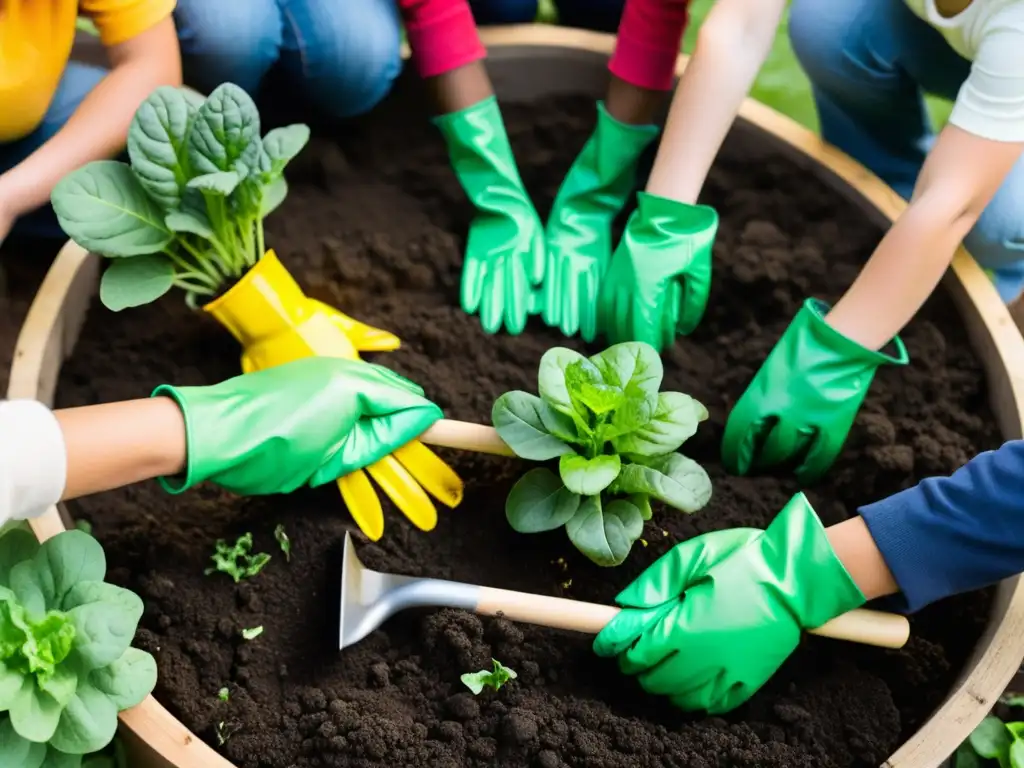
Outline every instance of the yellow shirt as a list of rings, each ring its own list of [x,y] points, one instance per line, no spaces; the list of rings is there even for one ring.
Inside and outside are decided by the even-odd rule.
[[[49,106],[69,59],[79,13],[92,19],[99,30],[103,44],[113,46],[131,39],[169,16],[175,5],[175,0],[0,0],[0,143],[16,140],[32,132],[42,120]]]

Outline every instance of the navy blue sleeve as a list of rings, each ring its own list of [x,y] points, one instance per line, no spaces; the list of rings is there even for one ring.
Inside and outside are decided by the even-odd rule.
[[[893,609],[912,612],[944,597],[984,587],[1009,576],[1024,572],[1024,439],[1006,443],[998,449],[980,454],[948,477],[927,478],[916,486],[858,510],[901,590],[901,594],[886,601]]]

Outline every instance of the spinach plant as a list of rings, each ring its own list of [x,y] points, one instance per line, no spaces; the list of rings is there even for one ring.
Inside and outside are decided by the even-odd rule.
[[[81,766],[83,756],[106,748],[115,736],[118,712],[138,704],[154,689],[157,673],[155,661],[148,653],[130,647],[144,606],[135,593],[104,582],[106,564],[103,550],[95,539],[79,530],[64,532],[40,545],[26,529],[12,529],[0,537],[0,714],[0,765],[16,765],[25,768]]]
[[[483,670],[473,673],[465,673],[459,679],[471,690],[474,695],[479,695],[485,687],[489,687],[496,691],[509,681],[517,677],[516,672],[495,659],[492,658],[493,670]]]
[[[175,286],[186,291],[186,299],[193,308],[201,298],[209,299],[256,263],[265,253],[263,219],[283,201],[288,191],[282,170],[309,140],[309,128],[303,124],[274,129],[261,138],[260,116],[253,100],[240,88],[227,82],[204,99],[183,88],[162,87],[153,92],[137,110],[129,130],[127,146],[130,163],[106,160],[89,163],[60,180],[51,196],[53,207],[65,232],[80,246],[112,259],[102,278],[100,296],[105,306],[116,311],[152,302]]]
[[[506,503],[506,515],[514,531],[532,533],[554,530],[564,525],[573,544],[597,565],[614,566],[623,562],[652,514],[651,498],[691,514],[706,505],[712,492],[709,476],[699,464],[676,451],[709,415],[702,404],[680,392],[659,392],[663,376],[662,360],[652,346],[644,343],[627,341],[589,358],[566,348],[551,348],[542,358],[539,370],[539,397],[519,390],[501,395],[492,408],[492,421],[502,439],[522,458],[535,461],[558,460],[558,473],[548,468],[531,469],[513,486]]]

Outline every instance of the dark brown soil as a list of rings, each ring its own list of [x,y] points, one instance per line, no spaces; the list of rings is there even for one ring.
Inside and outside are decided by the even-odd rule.
[[[980,634],[990,598],[985,594],[948,600],[915,616],[911,643],[900,653],[810,638],[750,704],[722,719],[682,714],[645,695],[591,650],[589,638],[443,610],[401,615],[353,649],[336,651],[340,542],[352,525],[334,488],[245,501],[208,487],[171,498],[151,484],[77,502],[72,513],[90,520],[107,549],[115,581],[139,591],[147,606],[137,642],[160,660],[157,697],[204,739],[245,768],[518,766],[612,768],[780,768],[877,766],[940,702]],[[446,454],[467,483],[465,502],[429,534],[416,531],[391,509],[382,542],[360,544],[368,567],[606,602],[672,544],[704,532],[738,525],[765,526],[797,488],[788,477],[728,478],[719,464],[718,447],[727,413],[806,296],[836,299],[880,237],[880,230],[823,185],[747,133],[729,138],[704,195],[722,214],[710,308],[698,331],[666,353],[666,387],[692,393],[712,414],[685,450],[708,467],[715,489],[710,505],[693,518],[660,509],[627,563],[616,569],[597,569],[575,551],[562,531],[542,536],[516,536],[504,521],[504,498],[525,464],[501,458]],[[269,241],[311,294],[402,337],[402,350],[376,358],[422,384],[450,417],[487,422],[494,398],[510,389],[533,390],[541,354],[554,344],[583,348],[534,322],[522,337],[489,337],[457,307],[461,254],[471,210],[447,164],[441,141],[420,115],[384,113],[335,140],[317,139],[293,169],[291,197],[271,224]],[[914,365],[880,372],[846,449],[828,479],[809,494],[827,524],[852,516],[858,505],[890,494],[929,474],[949,473],[978,451],[1001,443],[985,398],[984,374],[947,299],[935,297],[904,334]],[[238,349],[226,333],[173,296],[151,307],[115,315],[96,306],[59,384],[65,405],[144,396],[158,383],[208,384],[237,373]],[[542,214],[592,124],[593,104],[578,98],[504,109],[520,168]],[[260,576],[237,587],[226,576],[203,576],[215,539],[249,532],[274,559]],[[460,684],[459,674],[484,668],[493,656],[519,672],[519,678],[500,691],[475,698]],[[290,565],[278,552],[271,533],[282,522],[294,544]],[[259,625],[266,630],[257,640],[243,642],[238,630]],[[227,703],[216,694],[225,685],[232,692]]]

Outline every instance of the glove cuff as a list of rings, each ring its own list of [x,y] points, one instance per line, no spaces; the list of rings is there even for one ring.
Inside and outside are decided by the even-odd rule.
[[[496,95],[492,95],[482,100],[460,110],[439,115],[434,117],[431,122],[446,134],[475,118],[479,121],[484,121],[492,124],[496,123],[502,126],[502,131],[504,135],[503,121]]]
[[[708,233],[713,237],[717,230],[719,218],[716,210],[709,206],[697,204],[692,205],[642,191],[638,193],[637,223],[643,227],[651,227],[666,234],[674,236],[684,236]],[[631,216],[630,224],[634,223]]]
[[[864,604],[866,598],[832,548],[822,524],[804,493],[796,493],[767,529],[761,543],[765,559],[779,583],[779,597],[789,608],[801,626],[806,629],[817,628],[835,617]]]
[[[609,113],[604,101],[600,99],[597,103],[598,119],[597,117],[598,127],[595,133],[603,129],[612,131],[623,138],[637,143],[637,154],[643,151],[658,134],[660,129],[657,124],[644,124],[640,125],[622,122]]]
[[[205,479],[197,476],[194,446],[193,421],[186,399],[181,390],[170,385],[160,385],[151,393],[150,398],[167,397],[175,401],[182,413],[185,426],[186,440],[186,465],[184,475],[178,475],[171,477],[162,476],[156,479],[165,491],[173,495],[182,493]],[[183,388],[187,390],[196,388]]]
[[[876,368],[884,364],[905,365],[909,362],[909,354],[901,338],[897,335],[884,347],[893,349],[893,354],[871,350],[848,338],[835,329],[826,322],[825,316],[831,308],[827,302],[808,297],[792,322],[787,334],[791,332],[800,335],[807,334],[815,339],[814,347],[830,349],[847,360],[859,361]]]

